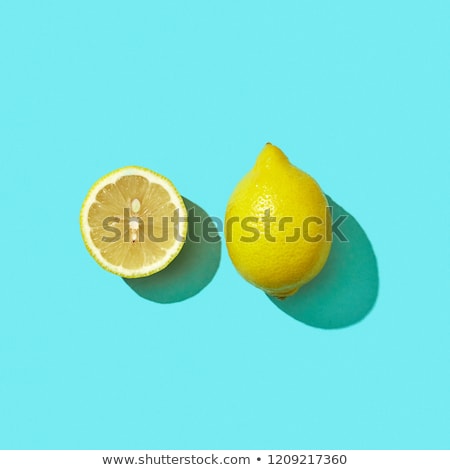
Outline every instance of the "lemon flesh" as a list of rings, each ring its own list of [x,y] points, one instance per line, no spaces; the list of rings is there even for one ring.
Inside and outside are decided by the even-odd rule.
[[[238,184],[231,196],[227,206],[225,218],[225,234],[228,252],[235,267],[244,278],[270,295],[282,298],[292,295],[303,285],[312,280],[322,269],[328,257],[331,246],[331,219],[326,198],[318,184],[313,178],[290,163],[285,154],[277,147],[268,143],[258,157],[255,166]]]
[[[95,260],[105,269],[113,273],[126,278],[145,277],[160,271],[172,261],[183,247],[187,230],[187,213],[183,200],[172,183],[165,177],[145,168],[130,166],[109,173],[94,184],[86,197],[81,210],[80,219],[81,232],[86,247]]]

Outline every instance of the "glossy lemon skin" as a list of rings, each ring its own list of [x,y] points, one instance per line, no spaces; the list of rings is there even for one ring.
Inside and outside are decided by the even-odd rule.
[[[244,278],[270,295],[282,298],[294,294],[300,287],[313,279],[322,269],[328,257],[331,246],[331,219],[326,198],[317,182],[310,176],[290,163],[285,154],[277,147],[271,144],[266,144],[259,156],[253,169],[239,182],[231,196],[226,210],[225,221],[225,231],[228,253],[235,267]]]

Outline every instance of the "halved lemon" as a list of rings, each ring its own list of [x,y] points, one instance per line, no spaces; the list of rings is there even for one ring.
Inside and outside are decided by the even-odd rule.
[[[109,173],[94,184],[87,195],[82,206],[80,217],[81,233],[87,249],[100,266],[117,275],[127,278],[145,277],[162,270],[174,259],[183,247],[187,231],[187,212],[182,198],[172,183],[165,177],[145,168],[136,166],[128,166]]]

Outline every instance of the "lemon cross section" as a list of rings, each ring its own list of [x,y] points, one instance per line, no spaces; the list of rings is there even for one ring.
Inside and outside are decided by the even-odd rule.
[[[83,203],[80,215],[80,225],[83,240],[88,251],[98,264],[108,271],[125,278],[135,278],[148,276],[164,269],[177,255],[184,245],[188,225],[186,208],[182,198],[172,183],[165,177],[151,170],[136,166],[127,166],[109,173],[95,183],[88,193]]]

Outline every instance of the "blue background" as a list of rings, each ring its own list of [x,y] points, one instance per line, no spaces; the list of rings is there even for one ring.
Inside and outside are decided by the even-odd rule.
[[[1,199],[3,208],[0,334],[0,448],[170,449],[241,448],[450,448],[450,340],[448,205],[450,102],[450,4],[446,1],[249,1],[17,2],[0,3],[0,139]],[[212,215],[222,217],[232,188],[250,168],[266,140],[280,146],[296,165],[313,175],[329,195],[356,217],[373,243],[379,266],[380,290],[375,308],[362,322],[344,329],[329,331],[310,327],[287,316],[234,271],[225,251],[215,279],[194,298],[164,306],[138,297],[121,279],[101,270],[86,252],[79,233],[78,216],[82,201],[91,184],[106,172],[131,163],[146,166],[169,177],[183,194]]]

